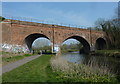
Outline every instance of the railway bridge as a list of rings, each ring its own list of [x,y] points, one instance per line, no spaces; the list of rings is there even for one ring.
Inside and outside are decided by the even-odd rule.
[[[2,44],[17,45],[18,45],[25,47],[26,45],[30,52],[32,49],[32,43],[33,43],[35,39],[42,37],[46,38],[50,40],[52,44],[53,52],[60,52],[60,47],[62,43],[68,39],[72,38],[77,40],[81,42],[79,43],[82,43],[84,47],[84,49],[83,49],[85,53],[90,53],[88,52],[94,50],[98,49],[102,49],[106,48],[106,41],[105,37],[104,32],[92,30],[90,29],[84,29],[80,28],[70,27],[55,25],[46,24],[33,22],[22,21],[18,20],[7,19],[0,23],[2,26]]]

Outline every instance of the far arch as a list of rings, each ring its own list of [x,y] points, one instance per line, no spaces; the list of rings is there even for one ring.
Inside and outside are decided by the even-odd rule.
[[[98,50],[103,50],[107,48],[107,44],[105,39],[101,37],[99,38],[97,38],[95,45],[95,49]]]
[[[35,33],[31,34],[26,37],[25,37],[24,41],[28,48],[31,53],[32,47],[32,45],[34,41],[38,38],[43,37],[49,40],[50,40],[46,35],[38,33]]]
[[[62,43],[69,39],[75,39],[79,41],[83,46],[82,53],[88,54],[90,51],[90,45],[88,41],[84,38],[80,36],[72,36],[70,37],[69,37],[62,42]]]

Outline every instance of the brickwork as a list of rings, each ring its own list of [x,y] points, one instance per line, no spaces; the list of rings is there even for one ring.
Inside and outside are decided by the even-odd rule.
[[[29,25],[30,24],[28,21],[28,25],[25,24],[20,24],[12,23],[11,25],[11,21],[7,20],[8,21],[3,21],[5,22],[1,23],[0,24],[2,24],[2,43],[14,44],[19,45],[26,45],[25,40],[26,37],[32,34],[41,34],[46,36],[52,43],[60,45],[68,38],[72,37],[72,36],[76,37],[74,36],[78,36],[87,41],[91,48],[92,44],[94,46],[96,42],[97,39],[100,38],[104,38],[104,33],[102,32],[100,32],[93,30],[90,31],[89,29],[83,29],[68,27],[63,26],[51,25],[40,24],[36,25]]]

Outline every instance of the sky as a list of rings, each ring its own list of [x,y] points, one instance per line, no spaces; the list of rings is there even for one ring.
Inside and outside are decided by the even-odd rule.
[[[3,2],[118,2],[120,0],[0,0]]]
[[[102,18],[107,19],[111,19],[115,17],[115,12],[117,9],[118,3],[116,2],[2,2],[2,15],[5,16],[22,17],[32,18],[42,20],[47,21],[48,24],[51,23],[62,25],[67,25],[76,26],[77,24],[77,27],[85,28],[90,27],[94,27],[94,24],[97,19]],[[74,40],[69,40],[65,42],[66,44],[71,42],[73,43],[77,42]]]
[[[84,27],[82,28],[90,27],[94,26],[95,21],[99,18],[110,19],[114,17],[115,15],[115,11],[117,8],[118,3],[116,2],[3,2],[2,5],[2,14],[5,15],[14,16],[23,17],[34,18],[36,19],[48,21],[48,23],[54,23],[59,24],[68,25],[70,24],[71,26],[78,25],[78,27]]]
[[[37,39],[33,42],[32,47],[38,48],[41,47],[53,45],[51,44],[53,43],[49,42],[51,41],[45,38],[42,37]],[[69,39],[65,41],[61,44],[63,45],[64,44],[70,45],[72,42],[72,44],[76,44],[80,43],[80,42],[74,39]]]
[[[42,37],[43,38],[39,38],[37,39],[33,42],[32,47],[37,48],[41,47],[48,46],[52,45],[50,41],[50,40],[47,39]]]

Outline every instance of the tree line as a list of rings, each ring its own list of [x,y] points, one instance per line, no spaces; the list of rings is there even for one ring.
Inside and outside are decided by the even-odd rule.
[[[75,52],[80,50],[81,48],[82,50],[82,46],[83,47],[81,43],[72,44],[71,42],[71,44],[67,45],[69,44],[63,44],[61,47],[61,52],[65,53],[66,52]]]
[[[95,23],[96,27],[94,28],[99,31],[104,31],[105,33],[106,40],[108,44],[108,49],[120,49],[120,19],[118,18],[113,19],[109,20],[101,19],[102,18],[98,19]]]

